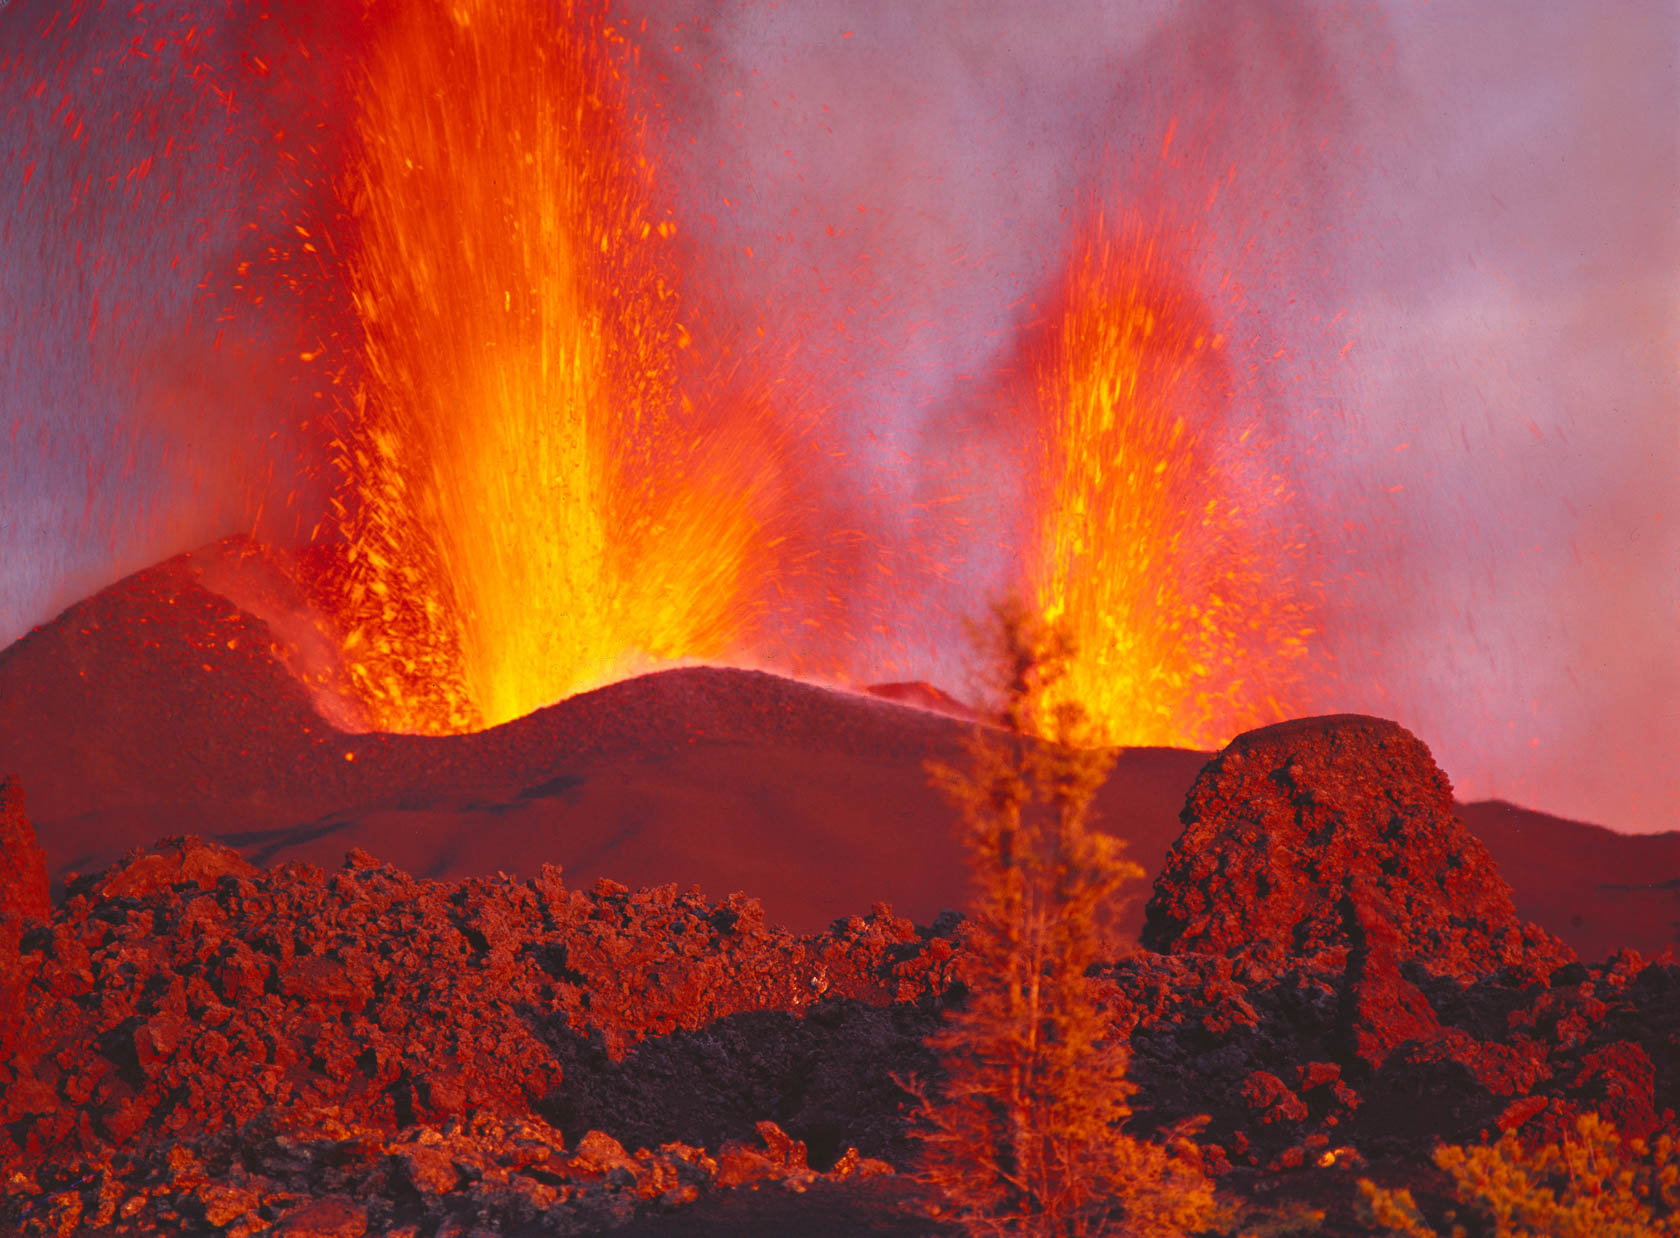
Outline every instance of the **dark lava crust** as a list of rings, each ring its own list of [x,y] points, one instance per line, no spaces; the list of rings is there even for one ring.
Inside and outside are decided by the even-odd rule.
[[[767,924],[756,901],[599,883],[571,890],[554,867],[527,878],[421,881],[356,851],[333,874],[298,862],[259,870],[228,849],[181,837],[70,884],[59,907],[45,907],[39,859],[15,783],[0,791],[6,862],[0,888],[0,1148],[0,1230],[303,1235],[534,1233],[945,1233],[914,1180],[902,1076],[939,1077],[922,1041],[983,976],[973,974],[958,918],[919,928],[882,906],[804,937]],[[1397,726],[1367,719],[1322,719],[1242,736],[1203,771],[1148,909],[1146,948],[1117,959],[1097,979],[1116,1034],[1130,1039],[1138,1134],[1157,1137],[1205,1114],[1194,1136],[1203,1164],[1236,1199],[1296,1195],[1327,1207],[1326,1233],[1351,1232],[1356,1177],[1426,1183],[1430,1148],[1508,1130],[1556,1139],[1581,1111],[1598,1110],[1631,1136],[1673,1129],[1680,1102],[1680,966],[1624,950],[1590,967],[1517,915],[1486,853],[1452,816],[1450,790],[1423,746]]]

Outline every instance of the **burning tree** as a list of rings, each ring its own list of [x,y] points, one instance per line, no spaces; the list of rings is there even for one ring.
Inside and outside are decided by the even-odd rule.
[[[1090,803],[1112,765],[1110,754],[1083,744],[1087,725],[1077,705],[1063,702],[1054,713],[1054,742],[1040,742],[1027,733],[1043,725],[1042,701],[1064,672],[1071,652],[1065,633],[1033,624],[1019,608],[1002,610],[991,638],[1002,693],[1001,734],[977,731],[969,744],[970,768],[930,765],[931,778],[960,812],[978,891],[969,929],[977,985],[932,1041],[947,1078],[937,1096],[913,1081],[908,1085],[919,1101],[924,1174],[976,1234],[1020,1234],[1061,1238],[1117,1232],[1141,1236],[1185,1234],[1212,1220],[1212,1186],[1197,1166],[1120,1130],[1131,1114],[1127,1043],[1112,1034],[1088,972],[1118,951],[1114,920],[1119,889],[1143,871],[1122,856],[1122,841],[1088,828]]]

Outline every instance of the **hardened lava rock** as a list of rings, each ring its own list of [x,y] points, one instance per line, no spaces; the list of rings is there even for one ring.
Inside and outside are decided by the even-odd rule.
[[[13,1053],[27,980],[20,956],[21,935],[26,921],[46,921],[50,916],[49,890],[44,856],[25,813],[22,789],[15,776],[0,778],[0,1060]]]
[[[44,855],[26,815],[22,787],[16,776],[0,777],[0,866],[0,916],[11,915],[44,921],[50,917],[49,888]]]
[[[1517,917],[1510,891],[1483,846],[1455,817],[1451,785],[1423,743],[1396,723],[1354,714],[1291,721],[1240,735],[1200,771],[1181,814],[1185,829],[1170,851],[1147,908],[1143,944],[1158,952],[1228,953],[1264,945],[1292,956],[1347,949],[1350,969],[1366,970],[1412,961],[1435,974],[1466,980],[1506,968],[1542,978],[1574,956],[1561,942]]]

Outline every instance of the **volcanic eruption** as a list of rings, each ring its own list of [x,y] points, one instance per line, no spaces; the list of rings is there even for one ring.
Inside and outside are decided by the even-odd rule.
[[[1531,735],[1498,703],[1529,677],[1457,674],[1487,650],[1538,649],[1557,593],[1502,635],[1477,626],[1537,503],[1510,497],[1463,411],[1366,402],[1361,315],[1408,278],[1375,275],[1395,223],[1360,201],[1395,133],[1340,57],[1388,82],[1387,28],[1435,18],[1189,3],[1158,19],[1089,0],[1047,18],[1017,6],[714,5],[685,0],[376,0],[362,5],[0,1],[0,409],[0,617],[22,635],[0,650],[0,1233],[442,1234],[576,1232],[956,1236],[1052,1215],[1147,1228],[1135,1184],[1235,1232],[1412,1233],[1492,1204],[1451,1168],[1524,1166],[1544,1186],[1518,1202],[1680,1213],[1670,1162],[1680,1090],[1679,833],[1634,837],[1493,800],[1455,767],[1530,745],[1576,787],[1617,778],[1562,740],[1618,716]],[[1417,268],[1448,308],[1407,303],[1381,342],[1489,331],[1486,307]],[[1132,1168],[1048,1201],[1069,1180],[1053,1113],[1074,1114],[1084,1149]],[[991,612],[1017,625],[990,680],[958,629]],[[1475,511],[1503,532],[1473,588],[1459,549]],[[927,1116],[969,1089],[946,1126],[961,1154],[929,1174]],[[1024,1147],[1037,1148],[1035,1186],[1009,1180]],[[1446,437],[1473,463],[1418,448]]]
[[[446,733],[499,724],[649,660],[724,655],[751,633],[754,592],[776,567],[778,463],[761,407],[744,400],[717,416],[702,416],[693,399],[728,400],[709,358],[689,359],[679,251],[619,68],[622,38],[585,5],[559,12],[507,0],[450,6],[395,6],[377,25],[354,88],[356,141],[342,189],[349,228],[348,284],[362,334],[334,448],[343,483],[335,503],[344,561],[332,586],[349,675],[378,729]]]
[[[314,175],[331,183],[330,208],[304,194],[258,288],[286,285],[324,325],[296,365],[327,380],[312,434],[330,495],[300,565],[303,589],[341,653],[330,674],[364,729],[446,735],[501,724],[561,697],[664,662],[701,659],[819,668],[850,683],[879,656],[871,637],[898,625],[912,597],[949,610],[936,585],[966,554],[958,508],[908,553],[920,576],[908,581],[860,561],[905,555],[889,531],[834,500],[845,474],[808,432],[787,362],[752,344],[743,324],[711,324],[727,301],[694,288],[699,254],[685,243],[629,26],[589,5],[479,0],[455,6],[373,6],[353,25],[338,139]],[[1188,163],[1208,186],[1129,203],[1118,186],[1093,195],[1004,385],[1027,436],[1010,448],[1008,485],[979,501],[1021,511],[1014,567],[998,583],[1068,630],[1080,654],[1063,690],[1093,713],[1102,742],[1214,747],[1245,727],[1285,717],[1329,685],[1326,664],[1312,659],[1325,619],[1286,461],[1255,404],[1256,339],[1233,340],[1245,297],[1202,215],[1223,189],[1199,153]],[[1199,140],[1170,123],[1160,146],[1163,180],[1168,152]]]
[[[1240,424],[1221,326],[1194,290],[1185,265],[1195,248],[1193,228],[1098,213],[1078,240],[1056,299],[1031,344],[1031,419],[1041,428],[1031,491],[1036,527],[1028,541],[1028,588],[1045,621],[1064,624],[1076,650],[1070,671],[1046,709],[1077,701],[1095,718],[1098,738],[1109,744],[1214,747],[1239,731],[1292,713],[1316,616],[1298,579],[1305,567],[1306,547],[1267,519],[1287,509],[1289,483],[1259,448],[1255,423]]]
[[[315,586],[340,634],[347,677],[376,729],[445,734],[499,724],[565,695],[661,660],[752,656],[767,589],[797,590],[793,537],[817,545],[790,492],[791,475],[822,471],[810,453],[795,457],[770,400],[721,380],[726,361],[696,344],[682,287],[687,260],[621,66],[623,36],[590,10],[569,7],[556,25],[526,4],[487,3],[450,9],[404,8],[375,23],[350,93],[356,108],[348,169],[341,175],[346,283],[357,326],[341,371],[331,450],[340,482],[325,543],[337,559]],[[1200,288],[1225,284],[1198,249],[1199,222],[1162,207],[1153,218],[1125,208],[1097,212],[1076,235],[1041,323],[1026,333],[1017,398],[1037,440],[1022,446],[1027,524],[1019,583],[1044,619],[1065,625],[1080,655],[1063,691],[1093,712],[1102,742],[1210,747],[1299,705],[1309,645],[1323,619],[1303,586],[1308,549],[1288,520],[1292,486],[1232,373],[1221,314]],[[829,616],[824,641],[842,649],[854,637]]]

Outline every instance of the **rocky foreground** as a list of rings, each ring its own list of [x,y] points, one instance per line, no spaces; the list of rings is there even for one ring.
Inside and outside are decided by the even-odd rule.
[[[975,983],[960,916],[918,927],[882,906],[803,937],[770,925],[750,897],[715,903],[676,889],[568,888],[560,871],[459,882],[421,881],[358,851],[335,873],[295,862],[263,871],[226,848],[178,838],[69,884],[60,906],[48,907],[44,869],[13,781],[0,803],[0,1231],[315,1235],[944,1233],[935,1199],[915,1183],[909,1100],[894,1078],[939,1079],[923,1041]],[[1675,1129],[1680,1100],[1680,965],[1624,951],[1590,964],[1518,916],[1484,849],[1453,817],[1450,788],[1421,743],[1390,722],[1336,717],[1241,736],[1202,771],[1184,811],[1185,826],[1146,907],[1144,946],[1108,966],[1099,980],[1115,1033],[1131,1040],[1137,1133],[1175,1141],[1214,1175],[1238,1214],[1287,1201],[1325,1214],[1319,1233],[1364,1233],[1355,1202],[1358,1176],[1436,1190],[1429,1149],[1508,1130],[1554,1140],[1594,1110],[1634,1137]]]

